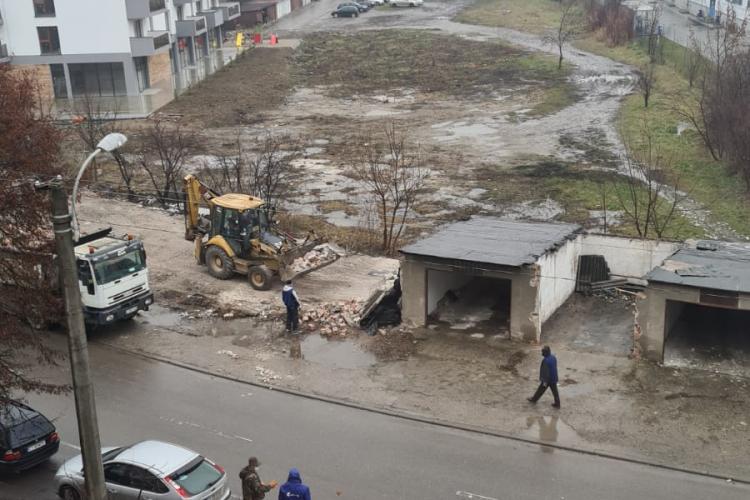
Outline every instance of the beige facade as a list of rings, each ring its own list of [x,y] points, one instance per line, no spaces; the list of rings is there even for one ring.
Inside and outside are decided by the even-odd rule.
[[[54,90],[52,84],[52,79],[49,65],[10,65],[11,73],[18,74],[26,74],[34,81],[37,86],[40,98],[44,105],[50,105],[54,100]]]
[[[151,87],[165,88],[170,87],[171,89],[172,71],[170,56],[168,51],[148,57],[148,68]]]

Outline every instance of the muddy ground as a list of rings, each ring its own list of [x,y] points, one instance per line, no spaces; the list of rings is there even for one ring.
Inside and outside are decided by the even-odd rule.
[[[377,10],[354,20],[330,19],[330,1],[321,0],[283,20],[275,27],[282,36],[304,39],[298,49],[256,49],[162,111],[162,116],[200,130],[215,155],[239,137],[250,150],[268,133],[298,137],[304,147],[295,194],[283,207],[291,212],[314,216],[343,228],[362,228],[369,213],[361,188],[350,176],[351,146],[364,131],[376,132],[390,119],[402,124],[419,145],[431,174],[425,199],[414,218],[415,236],[438,223],[478,212],[523,218],[572,220],[596,226],[602,214],[594,212],[598,175],[610,179],[620,167],[617,157],[622,150],[613,123],[622,96],[633,90],[631,69],[595,55],[572,51],[564,74],[549,73],[548,60],[528,51],[548,51],[537,38],[515,32],[454,23],[449,20],[466,2],[428,2],[423,9]],[[322,338],[316,323],[299,338],[283,336],[277,292],[254,292],[242,278],[218,282],[192,261],[192,244],[184,240],[181,216],[86,194],[79,214],[82,219],[141,234],[146,242],[152,284],[160,305],[134,322],[98,334],[95,340],[158,355],[249,380],[575,446],[579,446],[750,479],[745,456],[749,440],[747,414],[750,402],[747,379],[699,371],[672,369],[629,359],[633,316],[627,305],[600,299],[574,299],[545,325],[545,338],[560,357],[563,411],[553,414],[546,401],[533,408],[524,401],[534,388],[539,359],[538,347],[506,341],[503,335],[439,325],[423,330],[387,330],[372,337],[353,332]],[[308,310],[366,297],[398,265],[394,260],[354,255],[299,280],[296,286]],[[452,78],[429,80],[432,62],[417,48],[426,41],[462,47],[466,58]],[[379,51],[416,49],[410,57],[399,52],[398,65],[380,75],[368,60],[390,64]],[[490,54],[509,56],[508,66],[526,76],[502,73]],[[708,224],[705,214],[698,213],[692,224]],[[198,170],[207,155],[187,166]],[[300,55],[316,53],[312,63]]]

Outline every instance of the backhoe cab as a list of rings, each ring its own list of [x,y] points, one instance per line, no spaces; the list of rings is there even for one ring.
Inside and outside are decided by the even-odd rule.
[[[279,275],[284,281],[332,263],[338,256],[329,261],[317,262],[315,266],[307,268],[295,266],[296,272],[292,272],[292,263],[314,249],[319,243],[311,233],[303,242],[280,230],[273,220],[274,211],[259,198],[248,195],[235,193],[220,195],[202,183],[193,174],[183,178],[186,197],[185,221],[186,227],[185,239],[195,240],[195,256],[199,264],[206,264],[210,274],[219,279],[229,279],[235,273],[247,275],[251,286],[258,290],[269,290],[275,275]]]

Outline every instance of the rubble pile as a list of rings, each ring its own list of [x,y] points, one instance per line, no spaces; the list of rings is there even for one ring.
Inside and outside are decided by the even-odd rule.
[[[329,244],[322,244],[315,247],[304,255],[294,260],[288,267],[289,271],[294,275],[318,268],[333,262],[337,260],[340,256]]]
[[[325,337],[338,336],[345,336],[351,332],[353,328],[357,327],[360,312],[362,305],[358,300],[350,300],[349,301],[316,305],[311,311],[303,311],[301,319],[305,329],[309,331],[319,331],[320,335]]]

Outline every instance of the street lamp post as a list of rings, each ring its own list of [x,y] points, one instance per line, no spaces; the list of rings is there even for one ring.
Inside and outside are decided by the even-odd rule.
[[[126,143],[127,139],[123,134],[112,133],[103,138],[92,153],[81,166],[75,180],[72,201],[70,205],[60,175],[45,185],[38,184],[39,189],[45,187],[51,189],[52,207],[52,219],[59,267],[65,301],[65,310],[68,329],[68,344],[72,375],[75,403],[85,482],[86,498],[90,500],[107,500],[107,494],[103,470],[100,439],[96,412],[94,388],[91,378],[82,302],[79,289],[74,247],[79,235],[78,222],[75,216],[75,204],[79,182],[83,173],[95,156],[104,151],[110,152]]]

